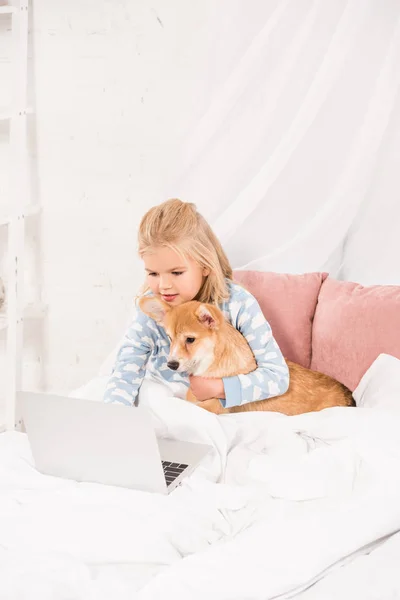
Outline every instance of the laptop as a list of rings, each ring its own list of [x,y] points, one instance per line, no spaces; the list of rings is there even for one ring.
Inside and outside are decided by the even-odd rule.
[[[184,477],[190,475],[211,449],[209,445],[165,439],[157,439],[149,412],[143,407],[130,407],[90,400],[42,393],[18,392],[17,401],[36,467],[41,473],[84,482],[93,482],[164,494],[168,494],[180,484]]]

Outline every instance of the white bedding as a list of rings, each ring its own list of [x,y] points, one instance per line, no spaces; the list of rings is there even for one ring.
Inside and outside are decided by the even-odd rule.
[[[400,411],[394,402],[381,406],[376,401],[377,378],[384,370],[391,381],[390,394],[397,396],[400,408],[400,361],[380,356],[381,366],[361,383],[356,394],[363,407],[358,409],[338,408],[296,417],[262,413],[216,416],[175,398],[152,392],[150,383],[146,399],[159,432],[173,437],[212,444],[215,452],[169,497],[93,484],[82,484],[41,475],[34,468],[26,435],[19,433],[0,434],[0,599],[81,600],[143,600],[156,599],[259,600],[294,597],[304,600],[363,600],[400,598],[400,579],[397,568],[400,545],[400,528]],[[92,382],[89,395],[98,394],[103,381]],[[368,406],[368,388],[374,389],[374,407]]]

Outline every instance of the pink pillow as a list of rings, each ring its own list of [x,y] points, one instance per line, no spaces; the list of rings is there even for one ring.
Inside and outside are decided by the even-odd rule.
[[[286,358],[306,367],[310,367],[311,359],[311,348],[312,322],[321,285],[328,273],[308,273],[299,275],[283,274],[271,272],[243,271],[235,271],[233,275],[235,281],[243,285],[257,300],[265,317],[270,324],[275,338]]]
[[[318,301],[312,332],[312,357],[311,368],[330,375],[346,385],[353,391],[357,386],[361,378],[381,352],[400,358],[400,286],[381,285],[366,287],[355,283],[339,281],[329,278],[322,285]]]

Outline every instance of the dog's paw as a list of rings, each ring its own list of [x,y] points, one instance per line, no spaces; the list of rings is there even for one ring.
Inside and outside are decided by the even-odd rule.
[[[197,399],[190,388],[189,388],[186,395],[186,400],[193,403],[197,403],[198,401]]]

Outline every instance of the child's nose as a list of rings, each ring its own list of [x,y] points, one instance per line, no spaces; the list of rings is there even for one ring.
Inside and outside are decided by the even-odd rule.
[[[175,360],[170,360],[172,361],[168,361],[167,364],[168,368],[172,369],[173,370],[177,370],[179,366],[179,362]]]
[[[159,286],[161,290],[166,290],[170,288],[171,286],[171,282],[169,277],[167,276],[162,276],[161,278],[160,276]]]

